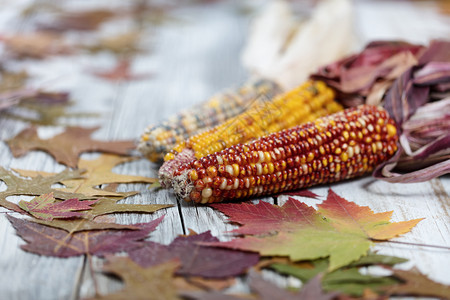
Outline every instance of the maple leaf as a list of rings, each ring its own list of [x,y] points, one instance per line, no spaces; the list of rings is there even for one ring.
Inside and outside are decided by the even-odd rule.
[[[297,191],[285,193],[280,194],[281,197],[281,195],[294,196],[299,196],[308,198],[319,199],[319,195],[316,194],[308,190],[300,190],[298,191]]]
[[[405,270],[391,269],[393,272],[392,276],[396,277],[402,281],[402,283],[386,288],[385,291],[388,295],[417,296],[422,296],[435,297],[443,299],[448,299],[450,296],[450,286],[441,284],[433,281],[423,274],[420,273],[417,269]]]
[[[80,159],[78,164],[79,168],[84,170],[83,178],[77,179],[71,179],[60,182],[65,185],[65,188],[58,188],[59,191],[72,193],[75,192],[92,197],[121,197],[136,194],[133,192],[125,193],[121,193],[108,189],[99,189],[94,187],[105,184],[118,183],[152,183],[158,180],[155,178],[118,174],[111,171],[117,165],[132,161],[139,159],[138,157],[126,157],[106,154],[102,154],[97,159],[91,160],[86,160]],[[50,176],[54,174],[50,173],[30,171],[25,171],[16,169],[14,170],[23,176],[33,177],[38,175],[45,176]]]
[[[230,216],[230,220],[244,225],[242,230],[234,231],[240,234],[244,233],[248,235],[257,234],[266,234],[266,236],[247,236],[227,242],[208,243],[207,245],[258,252],[264,256],[287,256],[294,261],[315,259],[328,256],[330,261],[329,267],[330,271],[346,265],[365,255],[374,241],[384,241],[411,230],[421,219],[393,223],[389,222],[392,212],[375,213],[368,207],[359,206],[338,196],[330,188],[326,201],[318,205],[318,211],[292,198],[288,200],[284,206],[271,205],[260,201],[259,205],[244,204],[217,204],[212,206]],[[238,207],[242,207],[239,213]]]
[[[107,230],[85,231],[73,233],[68,233],[63,230],[54,228],[25,220],[7,216],[8,219],[16,230],[17,234],[25,240],[27,244],[20,246],[23,250],[37,254],[49,256],[62,257],[69,257],[87,254],[101,256],[110,253],[129,250],[140,245],[140,241],[147,237],[149,233],[155,230],[155,229],[162,220],[164,216],[148,223],[133,224],[138,230]]]
[[[6,200],[7,197],[12,196],[24,195],[35,196],[39,196],[43,194],[47,194],[53,192],[55,197],[59,199],[65,199],[76,198],[85,199],[85,196],[81,194],[59,191],[50,187],[56,183],[61,183],[62,181],[81,177],[79,170],[72,171],[67,169],[60,173],[45,177],[39,175],[33,178],[29,179],[19,177],[10,171],[0,167],[0,181],[3,181],[7,185],[7,189],[1,192],[0,193],[0,205],[8,209],[19,212],[23,212],[18,206],[11,202]]]
[[[146,267],[159,264],[172,259],[179,259],[181,263],[180,269],[177,272],[178,275],[189,276],[200,276],[208,278],[220,278],[234,276],[244,273],[246,269],[254,265],[258,262],[259,256],[253,253],[201,246],[197,243],[204,242],[218,242],[219,240],[211,235],[210,231],[198,235],[182,236],[178,237],[168,246],[153,242],[144,242],[141,247],[129,251],[130,258],[141,266]]]
[[[390,256],[379,255],[371,253],[343,268],[327,273],[329,265],[328,259],[320,259],[297,264],[289,263],[279,263],[271,264],[270,268],[275,270],[280,273],[293,276],[305,282],[320,274],[324,274],[322,278],[322,286],[325,291],[337,291],[355,296],[362,296],[365,290],[369,289],[379,291],[383,287],[389,286],[397,283],[397,280],[390,276],[377,276],[361,274],[358,267],[364,266],[385,265],[393,265],[407,261],[406,259]]]
[[[134,149],[134,141],[104,141],[92,140],[90,135],[100,127],[91,128],[73,127],[68,127],[64,132],[49,139],[43,140],[39,138],[36,127],[30,127],[25,129],[13,138],[7,141],[7,143],[11,150],[14,157],[20,157],[32,150],[40,150],[45,151],[54,157],[60,163],[73,168],[77,167],[78,158],[81,153],[97,151],[117,154],[122,155],[126,155],[130,150]]]
[[[180,264],[176,261],[171,261],[148,268],[144,268],[138,265],[127,257],[108,257],[108,260],[104,267],[105,272],[113,274],[121,278],[124,282],[125,288],[115,293],[103,296],[99,296],[89,299],[94,300],[106,299],[111,300],[117,299],[152,300],[157,300],[161,299],[172,300],[179,299],[177,290],[173,277],[173,275]]]
[[[49,194],[45,194],[35,198],[30,201],[26,201],[22,200],[19,203],[19,207],[26,211],[36,218],[45,220],[50,221],[56,218],[67,218],[82,217],[83,213],[79,212],[79,211],[92,209],[91,205],[97,202],[99,200],[85,201],[80,201],[76,198],[68,199],[62,202],[56,202],[56,200],[53,196],[53,192]]]
[[[238,235],[249,234],[255,235],[264,234],[270,234],[283,231],[295,231],[302,225],[309,223],[320,222],[321,216],[317,215],[314,209],[290,197],[289,200],[282,206],[273,205],[269,203],[262,201],[255,205],[250,203],[228,204],[212,204],[210,206],[220,211],[229,217],[229,221],[242,225],[240,228],[230,231]]]
[[[68,54],[72,53],[69,46],[62,40],[60,36],[42,32],[37,32],[29,34],[18,34],[6,37],[7,36],[0,36],[0,40],[5,44],[7,51],[17,58],[25,58],[27,57],[37,59],[41,59],[51,55]]]
[[[106,71],[98,72],[100,71],[90,71],[90,73],[98,77],[108,80],[112,81],[121,80],[137,80],[144,79],[152,75],[148,74],[144,74],[146,73],[138,74],[132,74],[130,70],[130,61],[128,60],[120,60],[114,68],[110,70]]]

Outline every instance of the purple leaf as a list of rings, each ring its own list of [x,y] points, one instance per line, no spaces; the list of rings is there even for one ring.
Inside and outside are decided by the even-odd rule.
[[[177,237],[171,244],[167,246],[152,242],[144,242],[142,247],[134,249],[128,252],[131,259],[143,267],[154,266],[173,259],[179,259],[181,262],[181,266],[177,272],[178,275],[189,276],[200,276],[208,278],[221,278],[240,275],[246,271],[246,269],[256,264],[259,259],[259,255],[253,253],[202,246],[198,243],[209,242],[218,242],[219,240],[208,231],[202,234]]]
[[[87,254],[102,256],[105,254],[129,250],[139,246],[142,240],[147,237],[150,232],[154,231],[163,218],[161,217],[148,223],[134,224],[139,230],[96,230],[77,232],[72,234],[60,229],[50,227],[22,219],[15,218],[11,216],[6,216],[16,230],[18,235],[28,243],[21,246],[23,250],[37,254],[49,256],[62,257],[69,257]]]

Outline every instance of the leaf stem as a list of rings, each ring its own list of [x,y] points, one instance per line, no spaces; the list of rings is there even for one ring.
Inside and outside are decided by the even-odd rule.
[[[89,267],[89,271],[93,282],[95,292],[95,296],[98,297],[99,295],[98,283],[95,275],[92,258],[92,254],[91,256],[88,252],[87,255],[88,263]]]
[[[448,246],[434,245],[418,243],[407,242],[397,241],[387,240],[373,239],[369,239],[374,242],[375,242],[394,243],[399,244],[416,246],[425,247],[436,248],[441,249],[450,250],[450,247]]]

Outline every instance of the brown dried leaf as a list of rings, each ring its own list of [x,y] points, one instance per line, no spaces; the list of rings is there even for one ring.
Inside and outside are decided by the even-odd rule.
[[[118,174],[111,171],[115,166],[138,159],[138,157],[126,157],[104,154],[93,160],[85,160],[81,159],[79,163],[79,167],[84,170],[83,178],[70,180],[65,180],[61,183],[67,187],[58,189],[59,191],[80,193],[91,199],[94,197],[121,197],[130,196],[136,194],[135,192],[120,193],[115,191],[115,189],[99,189],[94,187],[105,184],[118,183],[152,183],[158,179],[140,176],[126,175]],[[23,176],[28,176],[33,177],[38,175],[45,176],[49,176],[53,175],[52,173],[18,170],[14,170]]]
[[[89,212],[88,211],[86,215],[95,217],[107,214],[118,213],[152,213],[161,209],[172,207],[174,205],[149,204],[118,204],[117,202],[124,198],[120,197],[120,198],[99,198],[95,204]]]
[[[125,287],[118,292],[111,294],[89,298],[92,300],[96,299],[121,300],[125,299],[146,300],[157,300],[161,299],[170,300],[179,300],[175,281],[173,275],[179,265],[177,261],[172,261],[149,268],[143,268],[138,265],[126,257],[115,257],[108,257],[108,261],[104,267],[104,271],[115,275],[119,277],[124,281]]]
[[[137,46],[140,36],[140,32],[136,31],[126,33],[98,40],[98,44],[85,46],[83,48],[93,53],[104,51],[108,51],[113,53],[117,55],[134,55],[143,51]]]
[[[37,125],[43,125],[47,126],[52,125],[67,125],[59,121],[60,119],[77,118],[82,117],[86,118],[100,116],[96,113],[86,112],[67,112],[67,109],[71,107],[73,103],[68,101],[69,99],[69,94],[64,92],[50,92],[35,90],[23,90],[23,91],[29,93],[24,96],[20,95],[15,95],[20,101],[19,105],[17,105],[18,109],[13,110],[9,110],[2,115],[5,117]],[[2,100],[2,95],[0,95],[0,103]]]
[[[21,178],[17,176],[12,172],[0,167],[0,180],[4,182],[8,188],[4,191],[0,192],[0,205],[6,208],[14,211],[23,212],[18,206],[13,203],[6,200],[7,197],[17,195],[39,196],[43,194],[54,193],[54,197],[60,199],[67,199],[74,198],[87,199],[83,194],[60,191],[52,188],[51,186],[56,183],[60,183],[64,180],[68,180],[77,178],[81,178],[80,171],[77,170],[73,171],[67,169],[60,173],[54,174],[44,177],[39,175],[30,179]]]
[[[220,291],[230,287],[236,282],[236,278],[218,279],[207,279],[200,277],[185,277],[177,276],[174,280],[178,290],[185,291],[200,291],[205,290]]]
[[[92,140],[90,136],[98,127],[93,128],[69,127],[62,133],[48,139],[43,140],[39,138],[36,127],[30,127],[20,132],[17,136],[7,141],[14,157],[20,157],[32,150],[40,150],[45,151],[54,157],[58,162],[73,168],[77,167],[78,158],[81,153],[97,151],[125,155],[134,148],[134,141],[104,141]]]
[[[1,78],[0,83],[0,95],[4,93],[4,92],[16,90],[22,88],[25,84],[29,77],[28,73],[25,71],[14,72],[0,69],[0,74]]]
[[[115,229],[123,229],[134,230],[139,229],[135,226],[131,225],[126,225],[113,223],[114,220],[107,220],[104,218],[99,217],[96,220],[80,219],[69,220],[57,219],[50,221],[41,220],[37,219],[31,219],[32,222],[39,224],[44,225],[55,228],[64,230],[70,233],[74,233],[82,231],[96,230]]]
[[[72,52],[68,45],[62,40],[60,36],[52,34],[39,32],[28,34],[18,34],[5,37],[0,37],[0,41],[3,41],[8,52],[15,58],[27,58],[42,59],[48,56],[65,54],[69,54]]]
[[[147,73],[137,74],[132,74],[130,70],[130,60],[120,60],[114,68],[110,70],[104,71],[90,71],[90,73],[98,77],[108,80],[112,81],[125,80],[129,81],[132,80],[137,80],[144,79],[152,75]]]
[[[441,284],[431,280],[426,276],[415,269],[404,271],[406,270],[393,270],[393,276],[404,282],[398,285],[395,285],[385,290],[390,295],[413,296],[424,296],[435,297],[443,299],[449,299],[450,295],[450,286]]]
[[[37,24],[38,29],[42,31],[46,31],[59,33],[71,30],[85,31],[89,31],[98,29],[101,24],[109,20],[118,14],[111,10],[101,9],[91,10],[79,12],[67,12],[59,15],[57,19],[50,22]]]

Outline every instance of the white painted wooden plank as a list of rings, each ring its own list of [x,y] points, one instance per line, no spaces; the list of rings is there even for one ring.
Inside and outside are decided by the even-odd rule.
[[[239,64],[239,53],[244,40],[247,17],[234,14],[233,2],[218,5],[181,9],[175,14],[183,22],[166,25],[151,32],[152,38],[143,40],[142,44],[146,47],[153,41],[154,52],[150,55],[140,55],[133,61],[133,68],[137,73],[148,72],[155,74],[153,78],[127,83],[109,83],[86,74],[88,68],[107,68],[113,65],[113,58],[107,54],[94,55],[82,54],[66,58],[53,58],[48,61],[30,65],[32,73],[40,76],[34,83],[38,86],[52,86],[55,90],[66,89],[71,92],[79,110],[104,112],[103,119],[85,119],[73,121],[73,125],[90,125],[99,124],[105,126],[93,136],[102,139],[137,138],[148,124],[163,119],[181,109],[203,100],[221,89],[235,85],[245,80],[246,74]],[[447,177],[432,182],[413,186],[393,185],[378,181],[372,184],[370,178],[332,185],[336,192],[361,205],[369,205],[376,211],[395,210],[394,220],[398,221],[418,217],[428,217],[411,232],[398,240],[449,245],[448,215],[450,183]],[[81,296],[86,297],[93,294],[93,282],[86,265],[82,269],[83,259],[56,259],[40,257],[25,253],[18,248],[19,239],[14,234],[12,228],[0,214],[0,227],[2,231],[0,243],[0,271],[7,270],[8,279],[0,281],[0,288],[10,299],[31,299],[38,295],[45,299],[56,299]],[[406,38],[414,42],[424,42],[447,33],[436,19],[431,20],[429,10],[419,19],[416,11],[399,9],[389,14],[388,6],[393,2],[361,1],[356,6],[357,25],[361,41],[365,42],[377,38]],[[376,246],[384,253],[407,257],[423,271],[438,281],[448,277],[448,252],[389,244]],[[225,222],[223,215],[208,208],[182,203],[181,208],[185,230],[191,228],[199,232],[210,229],[222,239],[227,239],[223,232],[236,227]],[[151,215],[121,215],[116,218],[122,223],[131,223],[148,221],[166,213],[166,219],[150,238],[166,244],[183,231],[178,207]],[[9,166],[59,172],[64,167],[55,163],[46,153],[35,152],[20,159],[13,159],[4,144],[0,144],[0,160],[3,166]],[[127,189],[142,191],[142,194],[127,200],[133,203],[177,203],[172,193],[163,190],[156,192],[146,190],[145,185],[128,185]],[[155,176],[157,166],[149,162],[139,161],[116,168],[119,173]],[[0,140],[11,137],[25,126],[20,122],[0,120]],[[121,285],[103,276],[96,275],[99,291],[103,293],[117,290]],[[426,25],[410,31],[403,17],[419,20]],[[54,285],[42,287],[40,278],[55,278]],[[325,197],[327,187],[318,187],[311,190]],[[19,281],[24,278],[28,284],[25,292]],[[111,1],[90,1],[89,5],[103,4]],[[103,29],[110,33],[116,30],[113,26]],[[96,271],[100,268],[100,261],[94,260]],[[7,23],[1,17],[0,30]],[[402,12],[402,19],[393,15],[397,12]],[[80,293],[76,291],[78,282],[81,286]],[[246,289],[242,284],[237,291]],[[434,28],[440,29],[435,35]]]

